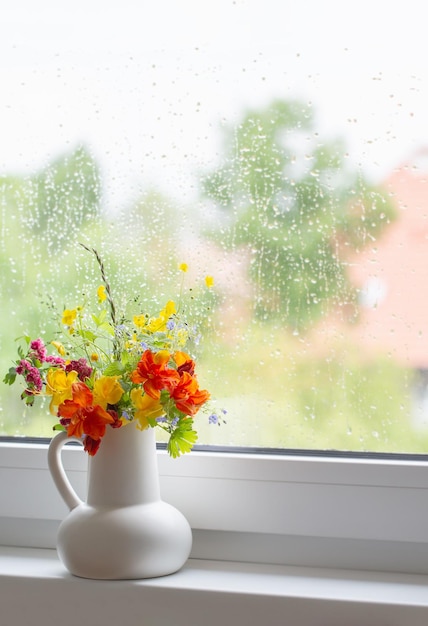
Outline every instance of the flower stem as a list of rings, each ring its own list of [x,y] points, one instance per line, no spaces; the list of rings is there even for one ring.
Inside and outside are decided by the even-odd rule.
[[[110,317],[114,331],[113,348],[113,354],[115,359],[120,360],[120,351],[119,342],[116,333],[117,322],[116,317],[116,311],[112,296],[110,285],[107,279],[105,271],[104,264],[97,250],[93,248],[88,248],[85,244],[79,243],[83,248],[89,252],[94,254],[100,268],[101,278],[106,290],[107,298],[110,308]]]

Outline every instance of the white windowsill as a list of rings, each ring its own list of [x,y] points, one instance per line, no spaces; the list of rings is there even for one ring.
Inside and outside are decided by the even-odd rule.
[[[162,499],[179,509],[191,524],[194,536],[192,558],[292,566],[397,572],[428,575],[428,465],[422,461],[400,461],[254,455],[195,453],[174,461],[161,451],[158,456]],[[57,528],[68,512],[55,487],[47,467],[47,446],[43,444],[2,444],[0,448],[0,545],[39,548],[54,548]],[[67,474],[80,497],[85,500],[87,458],[80,447],[66,448],[62,454]]]
[[[262,624],[266,626],[291,625],[309,626],[323,624],[334,626],[387,623],[391,625],[424,626],[428,623],[428,576],[357,571],[200,560],[190,560],[180,572],[163,578],[132,581],[96,581],[77,578],[70,575],[59,561],[54,550],[24,548],[0,547],[0,603],[8,626],[27,624],[34,626],[73,626],[77,623],[108,626],[112,624],[130,625],[216,626],[220,623],[249,626]]]

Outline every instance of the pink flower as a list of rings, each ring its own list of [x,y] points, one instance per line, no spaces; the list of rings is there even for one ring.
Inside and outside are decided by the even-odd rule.
[[[28,395],[32,395],[36,392],[41,392],[43,384],[39,370],[35,367],[27,360],[23,359],[16,368],[16,373],[24,376],[28,387],[24,392]]]
[[[39,338],[30,342],[30,348],[32,351],[29,356],[37,359],[42,363],[46,360],[47,352],[43,340]]]
[[[24,374],[28,369],[28,368],[32,367],[30,363],[27,360],[23,359],[22,359],[19,364],[16,368],[16,373],[19,375],[24,375]]]
[[[48,355],[47,355],[45,359],[45,362],[62,368],[65,369],[65,363],[64,359],[58,356]]]
[[[76,371],[80,380],[84,382],[88,377],[89,379],[92,373],[92,369],[84,358],[80,358],[79,360],[72,360],[65,366],[65,372]]]

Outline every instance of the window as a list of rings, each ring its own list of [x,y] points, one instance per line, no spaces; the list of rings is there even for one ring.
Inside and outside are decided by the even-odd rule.
[[[74,308],[96,288],[98,278],[79,242],[99,248],[118,299],[132,291],[160,304],[178,289],[176,267],[183,261],[191,267],[185,289],[197,294],[197,278],[211,273],[215,280],[215,296],[209,304],[212,332],[205,338],[200,356],[204,384],[228,411],[227,428],[216,428],[200,422],[200,443],[238,446],[422,453],[427,450],[420,371],[425,368],[426,300],[423,289],[426,228],[424,113],[426,81],[415,31],[418,21],[383,3],[361,10],[349,21],[349,7],[341,2],[268,4],[224,1],[207,13],[196,2],[168,3],[168,20],[159,7],[109,4],[60,10],[48,1],[43,12],[29,2],[24,13],[12,4],[6,11],[2,41],[5,96],[2,106],[1,187],[2,235],[2,309],[1,366],[4,373],[15,356],[14,336],[42,333],[47,340],[55,331],[49,302],[52,297],[57,307]],[[46,413],[27,410],[21,424],[16,418],[23,410],[15,391],[2,387],[2,434],[50,435]],[[408,37],[408,43],[398,51],[395,41]]]
[[[178,262],[187,262],[193,271],[189,278],[213,273],[219,298],[212,316],[215,327],[201,356],[206,384],[229,413],[226,427],[200,426],[201,443],[269,448],[424,453],[428,435],[420,418],[424,396],[420,373],[425,368],[421,255],[410,259],[411,266],[380,265],[393,254],[387,244],[404,218],[404,237],[393,250],[419,252],[424,249],[425,199],[424,123],[426,87],[420,7],[411,1],[402,8],[383,3],[355,6],[338,2],[267,3],[223,0],[210,10],[195,2],[168,3],[168,9],[147,3],[76,4],[59,10],[54,2],[8,7],[3,25],[1,65],[6,95],[1,105],[1,291],[4,319],[0,341],[2,372],[9,368],[11,339],[26,332],[36,333],[43,319],[47,336],[51,328],[45,302],[51,294],[63,305],[92,286],[78,240],[101,249],[118,290],[141,267],[138,281],[153,297],[170,295]],[[228,458],[238,480],[267,470],[271,506],[282,500],[296,503],[295,514],[281,527],[217,521],[217,531],[256,533],[285,537],[322,538],[327,552],[330,539],[367,541],[366,548],[383,534],[380,524],[364,535],[340,536],[340,525],[314,530],[299,494],[310,494],[323,509],[320,493],[335,511],[348,488],[356,495],[361,485],[368,487],[355,503],[367,507],[376,488],[389,490],[403,467],[405,478],[396,489],[423,516],[421,461],[354,460],[238,456]],[[45,414],[26,413],[21,424],[22,406],[16,392],[2,388],[2,433],[9,435],[49,435]],[[175,472],[199,471],[193,482],[200,484],[209,476],[216,487],[218,464],[212,472],[212,459],[186,458]],[[382,545],[405,540],[414,549],[426,540],[423,529],[416,527],[404,538],[394,529]],[[403,288],[413,284],[417,286],[417,307],[397,313],[390,293],[403,305],[416,301]],[[331,484],[339,466],[342,477],[329,500],[317,476]],[[173,493],[175,480],[168,468],[169,493]],[[390,284],[395,273],[402,281],[398,290]],[[203,530],[205,522],[195,513],[195,526]],[[10,504],[14,521],[22,514]],[[296,475],[277,481],[292,468]],[[393,499],[385,510],[394,517]],[[276,511],[283,520],[290,512]],[[230,483],[230,502],[236,495]]]

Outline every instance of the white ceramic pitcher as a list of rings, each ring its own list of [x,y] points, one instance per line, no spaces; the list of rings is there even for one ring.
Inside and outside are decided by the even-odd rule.
[[[186,519],[177,509],[161,500],[160,493],[154,428],[141,431],[132,424],[114,429],[108,426],[96,456],[89,457],[87,502],[83,502],[76,494],[65,473],[61,458],[62,446],[71,439],[63,431],[52,439],[49,449],[48,462],[53,479],[70,512],[60,525],[57,540],[57,549],[60,559],[71,573],[80,577],[98,579],[132,579],[156,577],[172,573],[181,568],[189,556],[192,544],[191,529]]]

